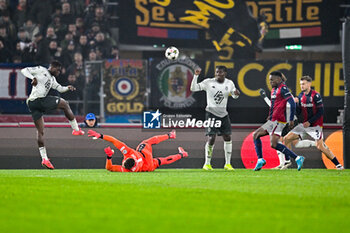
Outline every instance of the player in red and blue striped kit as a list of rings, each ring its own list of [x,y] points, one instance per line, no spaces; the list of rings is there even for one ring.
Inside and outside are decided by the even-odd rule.
[[[300,170],[303,164],[304,160],[304,156],[298,156],[284,145],[278,141],[281,137],[283,128],[286,126],[287,122],[289,122],[289,127],[294,127],[295,103],[293,97],[285,83],[286,79],[284,75],[279,71],[272,71],[269,77],[270,83],[272,87],[271,96],[271,104],[269,114],[268,121],[253,133],[253,137],[258,160],[254,171],[259,171],[266,163],[262,153],[262,145],[260,137],[270,135],[271,147],[283,153],[288,157],[294,158],[298,166],[298,170]],[[287,117],[286,113],[286,109],[287,101],[290,105],[290,113]]]
[[[302,91],[296,99],[298,114],[302,113],[303,117],[303,123],[298,125],[290,132],[286,135],[284,139],[286,146],[290,148],[292,142],[301,138],[307,134],[313,138],[316,143],[316,147],[326,155],[328,159],[330,159],[338,170],[342,170],[344,169],[332,152],[326,145],[323,140],[323,117],[324,111],[323,102],[320,94],[314,90],[311,89],[312,79],[310,76],[303,76],[300,82],[300,86]]]

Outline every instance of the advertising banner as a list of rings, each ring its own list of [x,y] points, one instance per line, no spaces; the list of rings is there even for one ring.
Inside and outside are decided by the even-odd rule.
[[[323,98],[326,113],[325,120],[336,122],[336,117],[338,113],[338,109],[342,109],[344,101],[344,91],[343,68],[342,62],[307,62],[291,61],[287,62],[273,61],[253,61],[241,60],[233,62],[192,60],[188,59],[174,61],[165,60],[153,60],[150,66],[151,72],[151,108],[160,110],[166,113],[190,113],[196,115],[200,114],[204,116],[203,111],[206,105],[206,95],[204,91],[193,93],[189,90],[195,67],[201,67],[202,72],[198,80],[199,83],[206,78],[210,78],[214,77],[215,66],[222,65],[228,67],[228,73],[227,77],[232,80],[241,93],[239,99],[232,99],[228,101],[229,112],[244,114],[243,117],[234,121],[244,122],[247,120],[257,118],[261,120],[266,119],[268,108],[259,92],[261,88],[265,90],[268,96],[270,95],[271,86],[269,82],[269,73],[275,70],[279,70],[283,72],[287,78],[286,83],[295,97],[300,93],[299,79],[304,75],[310,75],[313,79],[313,88],[320,93]]]
[[[142,113],[145,101],[147,70],[147,64],[146,60],[127,60],[122,59],[118,60],[106,60],[104,67],[104,75],[105,113],[107,115],[130,114],[137,114]]]

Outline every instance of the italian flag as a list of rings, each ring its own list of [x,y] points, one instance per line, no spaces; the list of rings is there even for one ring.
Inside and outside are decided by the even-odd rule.
[[[321,27],[309,27],[307,28],[294,28],[270,29],[268,33],[266,34],[265,39],[280,39],[297,38],[308,37],[321,36]]]

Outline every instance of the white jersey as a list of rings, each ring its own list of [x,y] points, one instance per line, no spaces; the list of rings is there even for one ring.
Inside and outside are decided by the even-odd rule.
[[[191,91],[206,91],[207,102],[206,111],[211,113],[220,118],[224,117],[228,114],[227,109],[227,105],[228,97],[230,96],[236,99],[238,98],[238,95],[235,95],[236,88],[232,80],[225,78],[224,82],[220,83],[214,78],[205,79],[201,83],[197,83],[198,75],[194,75],[191,85]]]
[[[46,97],[51,88],[52,88],[62,93],[67,91],[70,89],[67,87],[63,87],[56,81],[55,77],[51,75],[49,71],[45,68],[41,66],[37,66],[35,67],[28,67],[21,70],[21,73],[26,77],[30,79],[36,78],[37,82],[37,85],[32,87],[32,90],[30,95],[27,100],[28,103],[28,101],[32,101],[38,98],[41,98]]]

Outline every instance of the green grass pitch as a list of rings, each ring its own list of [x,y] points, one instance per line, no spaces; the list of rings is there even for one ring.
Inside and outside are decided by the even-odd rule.
[[[208,172],[197,169],[162,169],[147,173],[113,173],[102,170],[0,170],[0,233],[23,232],[140,232],[164,233],[169,232],[181,233],[186,232],[328,232],[350,232],[350,171],[307,169],[298,172],[294,169],[283,171],[264,170],[257,172],[237,168],[234,172],[227,172],[221,169]]]

